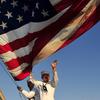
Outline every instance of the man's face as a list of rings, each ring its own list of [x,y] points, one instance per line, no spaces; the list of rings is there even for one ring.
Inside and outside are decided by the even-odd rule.
[[[49,74],[45,74],[42,76],[43,82],[44,82],[48,83],[50,79],[50,78]]]

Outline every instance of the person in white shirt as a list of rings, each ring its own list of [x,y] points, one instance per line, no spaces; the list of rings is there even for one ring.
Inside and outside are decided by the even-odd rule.
[[[53,74],[53,78],[50,82],[50,77],[49,72],[45,71],[42,71],[41,74],[42,81],[35,80],[32,76],[32,74],[30,74],[30,81],[32,82],[39,92],[40,97],[39,95],[40,99],[38,100],[54,100],[54,95],[55,91],[58,81],[58,77],[56,69],[57,61],[54,61],[51,65]]]
[[[33,83],[29,80],[27,82],[28,87],[30,91],[27,91],[23,89],[23,88],[19,86],[17,87],[20,92],[27,98],[29,99],[27,100],[40,100],[39,97],[38,91],[36,90]]]

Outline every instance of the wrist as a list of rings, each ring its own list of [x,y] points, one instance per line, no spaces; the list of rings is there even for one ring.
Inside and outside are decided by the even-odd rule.
[[[52,69],[54,71],[52,72],[56,72],[56,68]]]
[[[22,90],[19,92],[23,92],[23,88]]]

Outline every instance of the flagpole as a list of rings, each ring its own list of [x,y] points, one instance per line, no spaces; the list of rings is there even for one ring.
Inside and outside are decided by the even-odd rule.
[[[0,100],[6,100],[6,99],[1,89],[0,90]]]
[[[15,84],[16,88],[18,87],[17,82],[16,82],[8,71],[6,67],[5,66],[0,63],[1,66],[3,66],[5,67],[2,67],[9,77],[14,84]],[[23,100],[23,94],[22,96],[21,93],[17,90],[19,94],[21,100]],[[26,100],[26,98],[24,98],[24,100]]]

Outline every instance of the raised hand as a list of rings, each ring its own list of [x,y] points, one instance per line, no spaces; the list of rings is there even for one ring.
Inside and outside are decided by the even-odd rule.
[[[53,71],[56,71],[56,67],[58,63],[58,61],[56,60],[54,60],[51,65]]]

